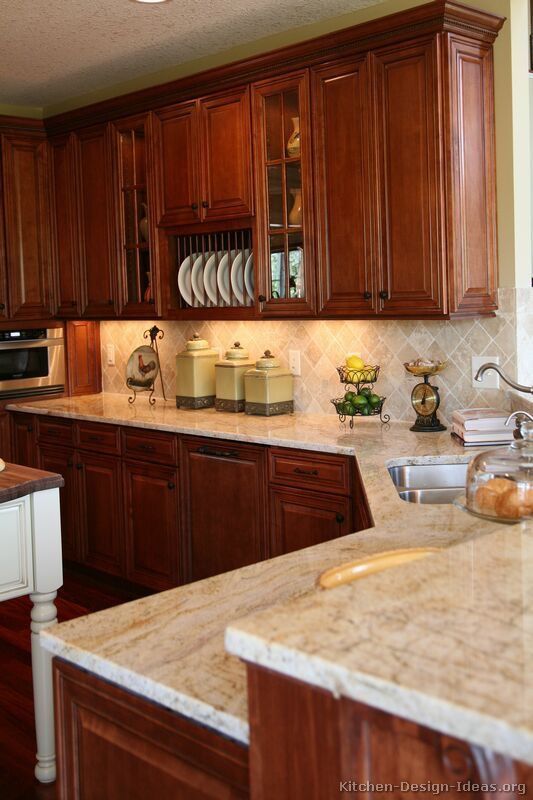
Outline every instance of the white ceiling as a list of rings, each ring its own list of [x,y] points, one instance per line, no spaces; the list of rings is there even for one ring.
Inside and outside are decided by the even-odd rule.
[[[0,0],[0,104],[45,107],[151,73],[273,34],[380,3],[385,0],[174,0],[158,5],[144,4],[122,0]]]

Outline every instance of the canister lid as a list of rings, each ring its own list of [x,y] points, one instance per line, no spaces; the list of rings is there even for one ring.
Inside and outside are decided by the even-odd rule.
[[[266,370],[280,367],[280,363],[271,352],[270,350],[265,350],[264,354],[261,358],[256,361],[256,368],[260,370]]]
[[[186,348],[188,351],[208,349],[209,348],[209,344],[207,340],[201,338],[198,333],[194,333],[192,339],[188,340],[186,344]]]
[[[230,360],[245,360],[249,358],[249,352],[247,349],[243,348],[240,342],[236,341],[233,346],[226,351],[226,358]]]

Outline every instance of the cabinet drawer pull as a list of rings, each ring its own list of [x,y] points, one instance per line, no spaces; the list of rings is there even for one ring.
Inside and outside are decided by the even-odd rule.
[[[142,443],[137,444],[137,449],[147,452],[154,452],[156,448],[155,447],[154,445],[150,444]]]
[[[379,295],[382,300],[387,300],[388,298],[388,292],[385,290],[381,290],[383,291],[380,291]]]
[[[89,441],[100,442],[104,439],[103,438],[101,435],[92,434],[87,437]]]
[[[345,518],[343,514],[339,512],[337,513],[336,514],[336,521],[338,524],[342,524],[344,522]]]
[[[175,489],[175,483],[171,481],[169,481],[167,485],[169,490],[171,490]]]
[[[294,473],[299,475],[314,476],[318,476],[318,473],[319,475],[318,469],[305,469],[298,467],[294,468]]]
[[[192,203],[191,205],[191,209],[194,211],[196,211],[198,208],[198,204],[196,203]]]
[[[209,205],[208,201],[204,200],[203,202],[202,200],[202,206],[204,209],[209,207]]]
[[[372,298],[372,293],[368,291],[365,291],[363,294],[363,298],[366,300],[368,300]]]
[[[239,453],[235,450],[220,450],[212,448],[205,446],[200,446],[196,452],[200,454],[205,455],[216,457],[227,458],[239,458]]]
[[[56,437],[60,435],[60,433],[57,429],[51,428],[44,428],[44,433],[49,436],[53,436]]]

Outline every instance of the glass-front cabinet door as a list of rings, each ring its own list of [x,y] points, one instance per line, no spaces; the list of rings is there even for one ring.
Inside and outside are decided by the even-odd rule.
[[[146,165],[150,158],[150,142],[151,128],[149,115],[142,115],[114,123],[115,140],[116,170],[119,196],[118,200],[119,218],[118,229],[121,267],[122,311],[129,316],[153,316],[155,299],[154,263],[155,259],[155,231],[151,221],[152,217],[150,181],[150,167]]]
[[[310,138],[309,85],[308,73],[304,71],[275,81],[261,82],[253,86],[253,105],[256,152],[257,211],[256,250],[258,273],[260,311],[269,316],[303,316],[313,313],[315,306],[315,290],[311,236],[312,192]]]

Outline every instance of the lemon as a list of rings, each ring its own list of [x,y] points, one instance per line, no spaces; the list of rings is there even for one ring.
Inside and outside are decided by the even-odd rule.
[[[358,355],[354,354],[350,354],[346,359],[346,368],[353,370],[360,370],[364,368],[364,362]]]

